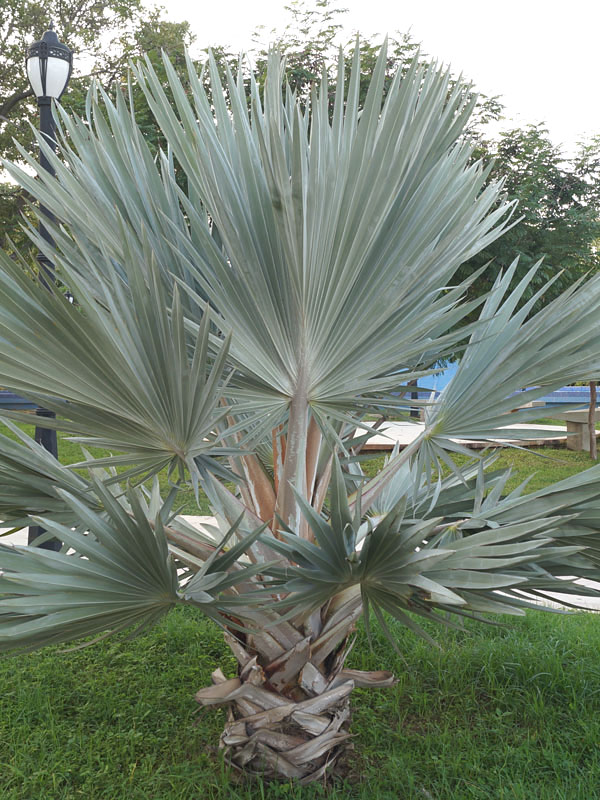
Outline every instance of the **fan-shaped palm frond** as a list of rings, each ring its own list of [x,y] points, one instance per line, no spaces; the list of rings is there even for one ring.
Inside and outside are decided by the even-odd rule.
[[[227,411],[219,406],[228,343],[224,343],[214,361],[207,352],[211,315],[207,312],[193,343],[189,343],[176,290],[170,310],[148,253],[148,285],[132,259],[122,265],[128,280],[124,283],[114,268],[107,279],[90,260],[87,270],[97,278],[97,295],[88,293],[85,282],[72,275],[78,306],[69,303],[60,293],[49,292],[25,273],[21,264],[0,253],[0,284],[3,295],[0,328],[3,343],[0,355],[0,383],[33,399],[60,416],[56,421],[44,419],[44,425],[70,431],[83,443],[122,451],[122,455],[104,459],[103,463],[134,465],[136,472],[153,473],[168,465],[180,464],[197,474],[198,460],[225,452],[215,441],[214,428]],[[19,412],[6,412],[8,416],[27,421]]]
[[[191,185],[217,226],[227,259],[216,253],[202,214],[186,205],[193,237],[171,233],[179,256],[186,255],[199,283],[233,330],[232,350],[256,391],[290,398],[304,392],[313,407],[346,404],[349,398],[390,383],[378,378],[421,352],[427,332],[448,314],[448,328],[458,318],[452,314],[453,303],[440,294],[457,266],[475,248],[501,234],[510,206],[493,209],[500,187],[492,185],[481,191],[487,175],[480,165],[468,166],[471,150],[465,143],[451,148],[448,128],[459,129],[470,110],[470,100],[462,89],[448,92],[448,74],[436,69],[425,70],[414,63],[406,80],[396,79],[383,99],[385,52],[383,48],[358,126],[355,119],[359,76],[358,55],[351,75],[345,111],[341,92],[330,125],[326,84],[313,96],[310,125],[290,94],[282,104],[280,61],[272,53],[263,101],[254,82],[248,99],[243,81],[228,76],[227,91],[232,103],[226,106],[215,62],[210,65],[213,105],[190,63],[192,106],[170,64],[165,63],[179,118],[170,105],[151,66],[137,72],[151,106]],[[198,245],[210,256],[210,267],[194,256]],[[454,201],[439,205],[441,187]],[[430,112],[441,103],[445,107],[438,118]],[[337,86],[344,86],[342,66]]]
[[[434,615],[434,610],[464,614],[492,611],[519,613],[522,605],[532,604],[525,593],[562,592],[585,595],[589,590],[560,578],[578,573],[597,581],[600,575],[594,550],[598,545],[598,530],[585,529],[578,520],[584,499],[598,504],[600,490],[587,479],[580,481],[580,493],[567,501],[566,488],[532,497],[499,500],[497,492],[490,502],[491,510],[475,503],[479,515],[451,521],[442,516],[408,517],[405,509],[412,496],[412,486],[407,487],[407,494],[396,507],[364,527],[359,513],[351,514],[344,488],[343,478],[339,465],[335,472],[329,520],[317,514],[301,498],[297,498],[314,534],[314,543],[301,540],[290,531],[280,530],[281,541],[268,539],[270,546],[287,557],[287,565],[266,570],[276,581],[277,591],[288,594],[279,607],[292,609],[295,618],[327,603],[337,594],[354,586],[359,587],[365,608],[372,607],[384,626],[383,610],[417,630],[408,612],[447,623],[447,617]],[[473,506],[472,488],[456,482],[457,493]],[[514,507],[533,502],[536,510],[530,514],[509,514]],[[496,476],[487,488],[495,488]]]
[[[7,426],[20,441],[15,441],[0,433],[0,519],[16,527],[28,525],[30,515],[40,515],[63,521],[72,521],[77,517],[55,490],[60,489],[69,492],[81,502],[88,504],[92,508],[98,508],[98,502],[91,489],[90,483],[81,476],[62,465],[47,451],[8,420],[3,419],[2,423]]]
[[[154,530],[139,513],[130,517],[105,489],[97,488],[103,499],[109,520],[91,510],[72,495],[61,493],[65,503],[75,511],[85,532],[73,530],[50,519],[35,519],[74,551],[56,553],[33,547],[1,546],[0,609],[0,649],[24,648],[28,649],[109,631],[113,633],[127,627],[151,624],[177,602],[177,576],[160,527]]]
[[[449,454],[453,452],[471,455],[463,440],[480,440],[493,444],[501,441],[543,438],[547,433],[534,427],[513,427],[519,423],[528,423],[539,417],[539,409],[521,407],[583,376],[596,373],[600,368],[600,355],[594,334],[597,322],[596,309],[600,300],[600,281],[596,275],[584,283],[579,281],[548,305],[534,313],[535,306],[544,291],[544,287],[525,303],[519,305],[524,292],[541,262],[537,263],[511,292],[509,287],[517,266],[516,260],[504,275],[499,276],[486,302],[454,376],[435,401],[425,406],[425,427],[421,434],[407,449],[390,460],[380,474],[364,485],[364,505],[368,509],[396,474],[415,455],[419,463],[414,474],[426,473],[430,481],[432,464],[442,469],[444,465],[461,474]],[[543,412],[550,416],[551,409]]]
[[[600,353],[590,333],[596,323],[596,311],[600,295],[600,281],[597,276],[587,281],[583,288],[579,282],[538,312],[532,313],[546,286],[528,301],[517,306],[541,262],[535,265],[512,292],[507,292],[517,266],[516,260],[503,276],[499,277],[481,313],[481,325],[476,327],[456,373],[435,404],[425,410],[426,430],[423,452],[425,459],[429,455],[428,448],[444,447],[452,450],[451,439],[530,439],[544,432],[511,427],[516,423],[530,421],[539,416],[539,409],[519,407],[539,398],[584,374],[595,374],[600,368]],[[550,324],[552,320],[560,322],[560,326]]]
[[[79,523],[76,530],[47,517],[31,517],[65,544],[59,553],[40,548],[0,545],[0,650],[32,649],[95,634],[104,637],[134,626],[136,634],[155,622],[177,603],[192,603],[217,620],[227,607],[227,598],[221,594],[249,580],[258,570],[236,563],[261,532],[261,528],[225,550],[237,526],[232,528],[193,571],[193,575],[184,575],[181,587],[173,557],[169,550],[161,512],[150,522],[134,490],[128,491],[125,503],[119,501],[102,484],[95,482],[93,488],[101,512],[60,488],[55,492]]]

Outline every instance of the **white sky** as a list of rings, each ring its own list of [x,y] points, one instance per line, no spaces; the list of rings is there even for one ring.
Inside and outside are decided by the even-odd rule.
[[[454,72],[461,72],[487,95],[501,94],[509,116],[519,124],[546,121],[554,143],[563,143],[568,153],[583,135],[600,134],[600,1],[590,0],[477,0],[340,0],[339,6],[349,10],[343,17],[348,34],[357,31],[371,34],[410,30],[414,40],[421,42],[425,52],[452,65]],[[281,30],[290,17],[283,11],[285,3],[274,0],[228,0],[194,3],[184,0],[162,0],[173,20],[188,20],[197,38],[196,46],[228,45],[237,51],[252,47],[252,32],[260,25]]]

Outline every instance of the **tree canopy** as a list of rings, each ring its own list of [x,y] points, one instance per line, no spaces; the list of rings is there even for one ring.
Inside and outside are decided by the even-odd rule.
[[[0,25],[0,155],[5,158],[20,159],[13,141],[15,136],[25,148],[33,147],[33,137],[26,123],[35,123],[36,105],[25,73],[25,55],[28,46],[41,37],[52,20],[61,40],[75,52],[74,73],[63,101],[65,108],[79,109],[92,77],[106,88],[123,79],[129,59],[163,48],[170,53],[175,49],[181,50],[193,40],[187,23],[171,23],[162,18],[164,9],[147,9],[140,0],[87,0],[66,4],[58,0],[5,0]]]
[[[512,128],[503,132],[494,140],[483,140],[478,154],[493,161],[492,178],[504,177],[508,198],[519,200],[516,215],[521,220],[500,239],[463,265],[459,274],[463,277],[490,261],[490,266],[484,273],[477,287],[479,291],[490,288],[499,269],[506,269],[517,255],[520,260],[514,279],[519,280],[541,256],[544,262],[529,286],[525,296],[526,300],[553,276],[562,273],[544,295],[545,303],[573,282],[600,267],[598,244],[600,235],[600,137],[581,143],[575,155],[569,158],[551,140],[547,130],[542,123],[521,128]]]

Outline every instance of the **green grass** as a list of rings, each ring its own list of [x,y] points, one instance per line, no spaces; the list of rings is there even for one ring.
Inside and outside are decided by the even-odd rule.
[[[529,448],[525,450],[518,450],[514,448],[505,448],[500,451],[500,455],[494,465],[494,469],[512,469],[512,474],[506,486],[506,492],[510,491],[532,474],[533,476],[524,492],[529,493],[582,471],[594,465],[588,453],[580,451],[572,451],[565,448]]]
[[[151,632],[133,641],[110,640],[68,655],[53,647],[37,653],[0,659],[0,800],[197,800],[311,799],[325,797],[337,800],[590,800],[600,795],[600,617],[594,614],[558,615],[534,611],[524,618],[503,618],[501,627],[478,626],[468,620],[463,632],[428,627],[443,648],[438,651],[393,622],[402,656],[395,654],[376,626],[372,650],[361,629],[348,666],[364,669],[392,669],[399,683],[390,690],[355,691],[352,730],[355,736],[349,776],[326,788],[241,782],[225,768],[216,746],[224,718],[223,710],[208,710],[197,716],[193,692],[210,682],[210,673],[218,664],[231,676],[235,667],[218,630],[191,608],[176,609]],[[530,491],[589,467],[589,454],[563,450],[520,451],[504,449],[497,466],[514,468],[512,486],[536,470]],[[61,461],[71,464],[81,459],[78,447],[63,439],[60,445]],[[370,463],[370,472],[381,466],[381,456]]]
[[[218,631],[192,609],[177,609],[149,634],[130,642],[108,641],[66,656],[56,649],[0,660],[0,799],[5,800],[122,800],[246,800],[263,799],[404,800],[593,800],[600,790],[600,618],[592,614],[561,616],[535,612],[499,628],[467,624],[463,632],[433,629],[442,649],[437,651],[396,625],[401,656],[395,654],[376,629],[371,652],[361,629],[349,665],[358,668],[390,668],[398,676],[398,685],[388,690],[356,690],[354,697],[354,745],[349,776],[327,788],[240,782],[224,767],[216,747],[225,712],[208,710],[197,716],[193,692],[210,681],[210,672],[218,663],[231,675],[234,667]]]
[[[519,449],[507,447],[501,450],[493,467],[494,470],[511,469],[512,473],[506,485],[506,492],[511,491],[528,477],[533,475],[524,492],[529,493],[582,471],[594,465],[588,453],[580,451],[572,451],[565,448],[537,448]],[[362,466],[365,473],[370,476],[374,475],[382,468],[384,456],[380,455],[363,462]],[[463,464],[468,461],[468,457],[459,455],[453,456],[458,464]]]

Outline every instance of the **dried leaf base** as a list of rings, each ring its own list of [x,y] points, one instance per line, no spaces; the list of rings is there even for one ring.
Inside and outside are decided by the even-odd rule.
[[[343,663],[350,649],[347,645],[347,629],[343,642],[319,664],[312,663],[311,653],[319,653],[318,638],[314,641],[289,626],[298,635],[291,647],[272,658],[273,652],[265,653],[265,642],[255,641],[250,635],[243,643],[228,633],[225,638],[239,662],[239,677],[227,680],[219,668],[212,675],[213,685],[199,691],[195,698],[203,706],[228,704],[228,721],[222,734],[220,746],[225,749],[227,760],[234,768],[270,779],[294,779],[305,785],[330,773],[339,757],[349,747],[350,695],[355,686],[389,687],[394,681],[393,674],[386,672],[367,672],[343,669]],[[261,643],[263,652],[257,652]]]

